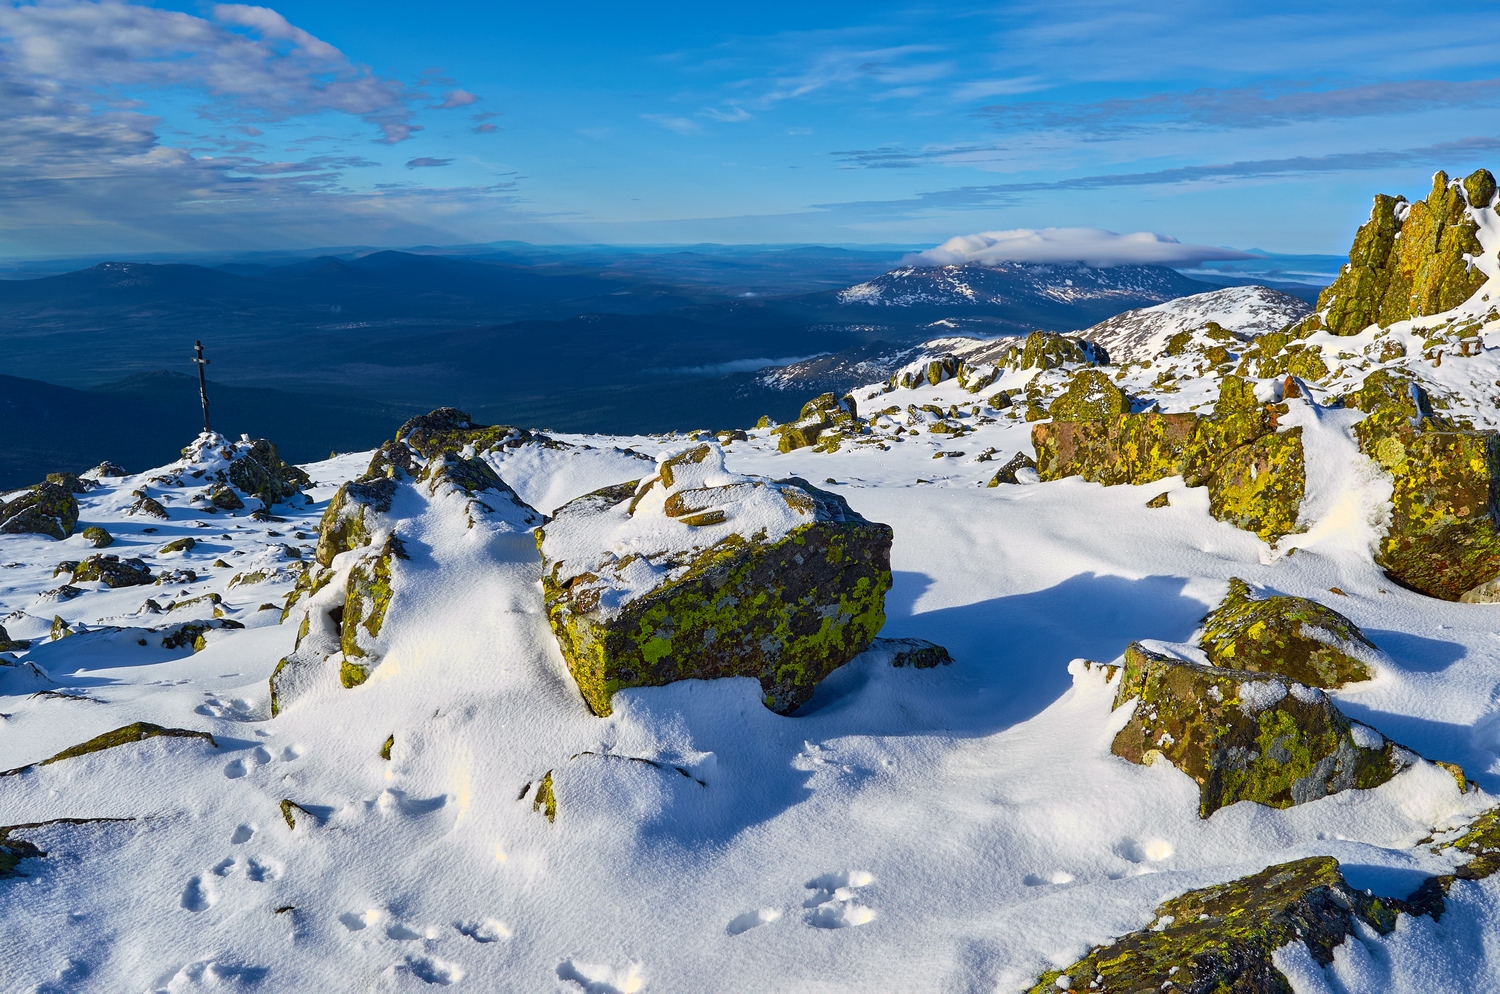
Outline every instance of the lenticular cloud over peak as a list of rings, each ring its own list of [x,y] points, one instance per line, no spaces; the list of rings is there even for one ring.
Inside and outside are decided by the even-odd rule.
[[[953,237],[937,247],[906,257],[905,263],[920,266],[936,266],[969,264],[988,265],[1010,262],[1048,263],[1081,263],[1094,266],[1140,265],[1144,264],[1175,265],[1218,259],[1252,258],[1245,253],[1225,248],[1183,243],[1172,237],[1148,232],[1121,234],[1097,228],[1073,227],[992,231]]]

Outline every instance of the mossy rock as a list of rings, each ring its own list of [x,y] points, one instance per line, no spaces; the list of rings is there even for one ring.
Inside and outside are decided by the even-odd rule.
[[[1314,961],[1325,967],[1333,962],[1335,949],[1349,936],[1362,934],[1362,926],[1384,936],[1395,929],[1396,912],[1390,904],[1350,887],[1333,857],[1319,856],[1276,865],[1244,878],[1188,892],[1157,907],[1155,923],[1095,949],[1072,966],[1044,973],[1029,994],[1059,994],[1059,990],[1118,992],[1170,991],[1179,994],[1292,994],[1291,983],[1274,964],[1275,953],[1294,942],[1304,944]]]
[[[1115,702],[1118,707],[1138,697],[1133,714],[1111,744],[1113,753],[1138,765],[1166,759],[1200,785],[1200,817],[1241,800],[1282,808],[1314,800],[1348,789],[1378,787],[1412,762],[1412,756],[1373,730],[1344,716],[1323,692],[1272,674],[1220,668],[1173,659],[1133,643],[1127,650]]]
[[[74,583],[95,581],[103,583],[111,589],[151,584],[155,581],[149,566],[139,559],[121,560],[118,556],[110,554],[95,554],[78,564],[72,574]]]
[[[1373,655],[1379,651],[1352,621],[1330,608],[1309,599],[1287,595],[1253,598],[1249,585],[1240,578],[1231,578],[1226,598],[1205,618],[1199,643],[1211,663],[1216,667],[1279,675],[1308,686],[1332,689],[1372,678],[1368,665],[1347,650]]]
[[[361,480],[367,481],[402,473],[416,477],[425,463],[447,452],[475,455],[502,448],[511,449],[533,443],[552,448],[566,448],[566,445],[541,434],[506,425],[486,425],[474,422],[467,413],[455,408],[441,408],[408,420],[397,431],[395,437],[377,450]]]
[[[1306,487],[1306,467],[1300,426],[1282,432],[1266,435],[1249,444],[1232,450],[1220,462],[1208,482],[1211,514],[1216,518],[1257,534],[1270,543],[1297,530],[1297,521]]]
[[[275,443],[265,439],[252,440],[244,451],[234,459],[229,468],[229,482],[241,491],[256,496],[268,506],[286,500],[311,482],[305,471],[280,459]]]
[[[389,512],[398,485],[395,479],[382,477],[367,481],[355,481],[343,484],[331,500],[320,521],[319,534],[315,555],[317,562],[328,567],[338,554],[370,544],[375,523],[375,516]]]
[[[97,481],[83,480],[73,473],[61,472],[46,474],[46,482],[56,485],[74,494],[87,492],[98,486]]]
[[[349,570],[340,630],[341,646],[345,658],[344,667],[361,670],[361,675],[352,684],[346,672],[344,682],[346,687],[362,684],[379,660],[373,641],[380,635],[393,595],[392,575],[395,561],[409,558],[399,539],[390,535],[377,554],[363,558]]]
[[[160,554],[169,554],[183,552],[188,552],[195,548],[197,544],[196,540],[189,536],[170,541],[159,549]]]
[[[77,500],[69,490],[54,483],[46,482],[32,487],[8,502],[0,503],[0,534],[39,534],[62,540],[72,535],[80,513]]]
[[[244,509],[245,504],[233,488],[223,484],[215,485],[208,493],[207,498],[212,505],[222,510],[232,511]]]
[[[1130,410],[1130,399],[1103,371],[1086,367],[1073,376],[1066,391],[1051,402],[1048,412],[1054,421],[1100,421],[1116,419]]]
[[[1389,370],[1378,370],[1344,400],[1346,404],[1368,413],[1353,429],[1362,451],[1376,461],[1393,479],[1391,522],[1374,558],[1394,581],[1424,594],[1447,600],[1458,600],[1500,576],[1500,506],[1500,435],[1487,431],[1451,430],[1434,411],[1426,393],[1406,376]]]
[[[1107,365],[1109,360],[1103,347],[1074,337],[1043,331],[1032,331],[1021,346],[1007,354],[1006,365],[1016,369],[1054,369],[1068,364]]]
[[[911,667],[915,669],[935,668],[940,665],[949,665],[953,662],[950,652],[944,647],[924,639],[912,638],[877,638],[872,641],[871,649],[889,651],[891,666],[898,668]]]
[[[244,629],[244,624],[228,619],[215,619],[211,620],[189,622],[173,627],[161,640],[162,648],[177,649],[190,646],[195,653],[203,650],[207,645],[205,636],[208,631],[219,629]]]
[[[815,445],[823,431],[831,427],[830,423],[816,423],[812,424],[786,426],[786,430],[779,433],[778,450],[784,453]]]
[[[83,530],[82,535],[83,539],[95,548],[102,548],[110,546],[114,540],[112,535],[105,529],[99,526],[89,526]]]
[[[1106,485],[1147,483],[1183,473],[1198,428],[1199,416],[1191,414],[1128,413],[1109,420],[1055,421],[1032,425],[1032,438],[1040,480],[1049,481],[1076,475]]]
[[[1496,191],[1496,181],[1494,175],[1487,169],[1481,168],[1466,176],[1461,184],[1465,192],[1469,204],[1475,208],[1484,208],[1489,207],[1494,199]]]
[[[537,534],[548,619],[584,699],[595,714],[610,715],[612,694],[625,687],[658,686],[686,679],[750,676],[759,680],[767,707],[784,714],[806,703],[820,679],[865,649],[884,623],[884,598],[892,583],[889,562],[892,529],[863,519],[840,497],[793,478],[773,484],[755,480],[693,493],[693,514],[714,505],[731,513],[730,527],[712,544],[616,559],[603,547],[583,564],[563,562],[548,541],[548,533],[567,528],[608,531],[610,523],[634,511],[641,496],[629,484],[606,488],[565,504]],[[783,498],[802,523],[774,541],[761,533],[748,537],[732,532],[734,510],[757,489]],[[633,569],[646,570],[652,584],[625,597],[614,586]]]
[[[211,747],[217,748],[217,743],[209,732],[159,726],[148,722],[136,722],[105,733],[66,749],[47,759],[15,769],[0,772],[0,777],[17,775],[38,767],[157,737],[197,738],[207,741]]]
[[[132,492],[136,499],[131,508],[126,512],[130,515],[144,515],[164,520],[169,518],[169,514],[160,502],[150,497],[144,491],[139,490]]]

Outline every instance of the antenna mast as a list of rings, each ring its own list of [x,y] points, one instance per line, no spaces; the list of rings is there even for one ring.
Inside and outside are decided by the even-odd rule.
[[[209,405],[206,390],[205,366],[211,361],[204,358],[201,340],[195,342],[195,348],[196,356],[193,361],[197,364],[200,388],[200,396],[203,413],[204,432],[210,432]]]

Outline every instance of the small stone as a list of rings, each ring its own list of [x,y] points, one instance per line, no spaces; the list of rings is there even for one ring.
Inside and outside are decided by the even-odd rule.
[[[89,526],[81,533],[84,540],[94,547],[99,548],[107,547],[113,543],[114,539],[107,530],[99,526]]]
[[[1170,492],[1163,492],[1153,497],[1146,502],[1146,507],[1154,509],[1164,508],[1170,506]]]

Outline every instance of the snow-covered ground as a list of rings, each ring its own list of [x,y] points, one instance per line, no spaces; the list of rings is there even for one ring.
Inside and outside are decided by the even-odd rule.
[[[320,514],[338,484],[363,472],[368,453],[308,465],[311,504],[279,505],[272,523],[165,502],[171,521],[126,515],[135,488],[176,496],[142,473],[80,496],[82,519],[117,535],[110,552],[198,572],[196,582],[55,595],[54,564],[92,553],[81,538],[0,537],[0,620],[49,680],[9,666],[0,704],[0,768],[20,767],[133,720],[210,731],[218,743],[161,738],[0,778],[0,825],[79,817],[132,820],[52,827],[26,835],[49,854],[0,884],[8,935],[0,988],[19,991],[418,990],[447,983],[478,991],[1010,991],[1111,937],[1146,925],[1162,898],[1308,854],[1336,855],[1356,886],[1399,897],[1451,863],[1417,843],[1493,802],[1423,765],[1384,785],[1278,811],[1242,802],[1199,820],[1197,785],[1165,764],[1138,768],[1109,753],[1119,724],[1102,671],[1073,660],[1114,661],[1132,639],[1184,642],[1233,577],[1333,604],[1388,654],[1376,679],[1336,694],[1345,711],[1427,756],[1460,764],[1488,791],[1500,790],[1500,606],[1439,603],[1390,584],[1370,560],[1369,471],[1345,435],[1351,414],[1292,401],[1314,452],[1331,468],[1310,485],[1311,527],[1292,556],[1209,516],[1205,494],[1176,482],[1107,488],[1078,480],[985,488],[999,460],[1029,448],[1028,424],[994,417],[960,440],[913,432],[831,453],[778,451],[767,429],[726,447],[732,472],[814,480],[896,531],[886,633],[943,643],[956,663],[930,670],[893,669],[873,651],[836,672],[794,717],[767,712],[749,678],[620,692],[611,718],[593,718],[579,698],[545,621],[533,548],[435,524],[421,535],[442,567],[399,593],[400,632],[366,685],[313,693],[271,719],[266,679],[296,637],[277,611],[292,583],[291,550],[310,556]],[[1494,881],[1459,885],[1441,922],[1407,918],[1392,937],[1347,942],[1334,969],[1355,989],[1476,990],[1500,968]],[[557,436],[571,448],[521,447],[493,464],[522,497],[544,512],[596,487],[643,475],[635,456],[688,446],[688,439]],[[203,651],[164,650],[149,630],[208,611],[168,606],[210,592],[245,629],[210,631]],[[952,381],[887,397],[944,407],[976,401]],[[530,786],[552,770],[557,821],[535,811]],[[1306,991],[1341,982],[1292,957],[1286,968]],[[53,616],[100,630],[49,640]],[[199,540],[192,552],[161,556],[156,550],[180,535]],[[282,819],[282,799],[301,805],[295,830]],[[1144,506],[1166,489],[1171,507]],[[141,613],[148,595],[165,613]]]

